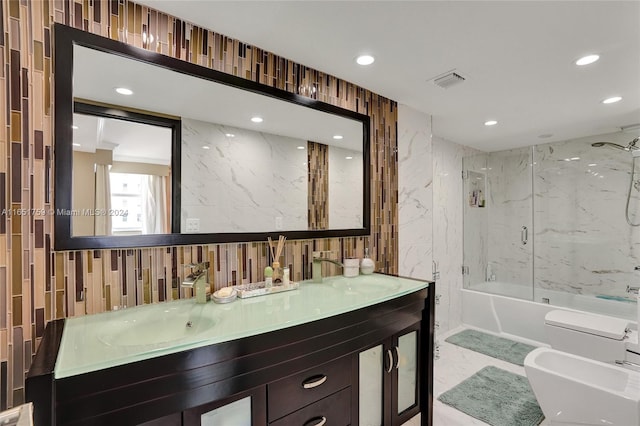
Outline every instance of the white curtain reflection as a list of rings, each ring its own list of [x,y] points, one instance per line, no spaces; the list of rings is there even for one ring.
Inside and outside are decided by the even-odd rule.
[[[108,212],[111,208],[111,195],[109,173],[109,165],[103,164],[95,164],[95,211],[101,211]],[[108,214],[96,214],[94,218],[94,235],[98,236],[111,235],[111,216]]]
[[[143,206],[143,227],[142,234],[162,234],[167,232],[168,222],[167,207],[167,186],[165,176],[147,175],[143,180],[142,194]]]

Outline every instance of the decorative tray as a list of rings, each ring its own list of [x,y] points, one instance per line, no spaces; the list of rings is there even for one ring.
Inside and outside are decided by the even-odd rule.
[[[275,284],[271,287],[265,287],[265,282],[260,282],[256,283],[244,284],[235,286],[237,293],[237,297],[242,298],[247,298],[259,296],[281,292],[286,291],[295,290],[299,288],[299,283],[295,282],[291,282],[288,284]]]

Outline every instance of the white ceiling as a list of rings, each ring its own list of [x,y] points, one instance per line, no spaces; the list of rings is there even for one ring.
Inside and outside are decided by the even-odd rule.
[[[74,49],[73,88],[74,97],[110,104],[224,125],[230,133],[234,133],[234,127],[316,142],[362,152],[363,128],[362,122],[309,108],[263,95],[175,72],[158,66],[76,45]],[[156,135],[152,132],[147,139],[137,133],[131,136],[137,138],[138,155],[149,157],[155,149]],[[115,92],[116,87],[124,87],[133,90],[133,95],[126,97]],[[249,121],[254,116],[260,116],[264,121],[258,124]],[[124,152],[125,147],[121,146],[113,153]],[[342,135],[342,139],[334,140],[333,135]],[[127,156],[132,156],[131,148],[127,147]],[[109,69],[110,73],[103,73],[104,69]],[[120,119],[112,121],[123,123]]]
[[[433,116],[433,134],[449,140],[489,151],[619,131],[620,127],[640,123],[640,1],[252,1],[138,0],[144,4],[354,83]],[[445,90],[435,85],[429,80],[452,69],[466,77],[468,81]],[[573,64],[577,58],[590,53],[598,53],[602,58],[594,64],[579,68]],[[362,53],[374,54],[376,61],[370,68],[356,65],[353,58]],[[599,102],[612,95],[624,96],[620,103],[604,105]],[[482,124],[489,119],[499,120],[498,125],[489,128]],[[553,134],[548,138],[538,138],[543,134]]]
[[[77,128],[74,132],[74,150],[93,153],[98,149],[113,150],[113,160],[118,161],[137,162],[153,164],[170,165],[171,161],[172,139],[171,129],[128,121],[74,113],[74,124]]]

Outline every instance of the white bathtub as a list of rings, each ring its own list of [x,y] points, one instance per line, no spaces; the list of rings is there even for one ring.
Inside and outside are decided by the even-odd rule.
[[[496,333],[547,344],[544,326],[544,318],[547,312],[556,309],[594,313],[628,319],[637,330],[637,303],[607,300],[585,295],[578,295],[541,289],[535,289],[535,301],[532,301],[534,291],[531,287],[498,282],[486,282],[475,285],[470,289],[462,289],[462,322],[467,325],[487,330]],[[548,299],[549,303],[541,303],[544,298]]]

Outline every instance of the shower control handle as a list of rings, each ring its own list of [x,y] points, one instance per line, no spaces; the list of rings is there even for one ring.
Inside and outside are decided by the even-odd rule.
[[[522,226],[521,231],[521,239],[522,245],[526,245],[528,241],[528,229],[526,226]]]

